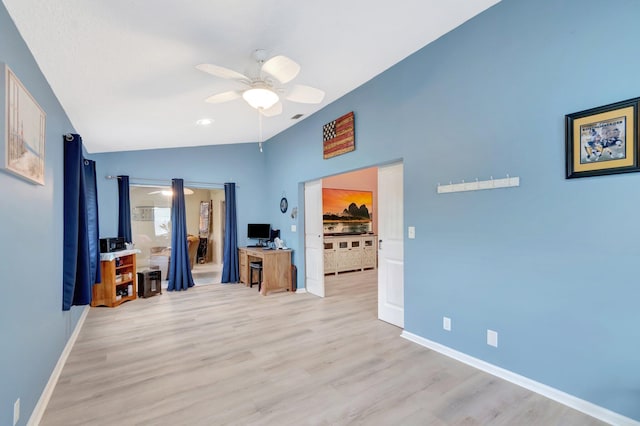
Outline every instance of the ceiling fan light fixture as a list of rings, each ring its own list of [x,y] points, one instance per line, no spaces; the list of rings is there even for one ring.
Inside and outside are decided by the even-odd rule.
[[[214,120],[209,118],[204,118],[197,120],[196,123],[199,126],[207,126],[212,124]]]
[[[246,102],[254,108],[259,109],[267,109],[277,103],[279,99],[278,95],[273,91],[269,89],[265,88],[252,88],[243,92],[243,95],[242,95]]]

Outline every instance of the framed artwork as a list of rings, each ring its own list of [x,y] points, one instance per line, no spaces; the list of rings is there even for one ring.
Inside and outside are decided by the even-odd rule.
[[[350,112],[328,123],[323,126],[323,158],[327,159],[356,150],[355,148],[354,113]]]
[[[640,97],[620,102],[566,115],[565,120],[566,179],[632,172],[640,172],[640,166],[638,158],[638,118]]]
[[[323,228],[325,234],[355,234],[372,232],[373,194],[371,191],[350,190],[327,188],[322,188],[323,212]]]
[[[33,183],[44,185],[45,155],[46,115],[42,109],[13,72],[6,64],[4,68],[5,81],[5,117],[6,127],[5,144],[3,152],[3,165],[6,170]]]
[[[138,206],[133,208],[132,215],[132,221],[145,221],[154,222],[154,206]]]
[[[208,238],[210,231],[212,207],[211,201],[201,201],[200,204],[199,229],[199,238]]]

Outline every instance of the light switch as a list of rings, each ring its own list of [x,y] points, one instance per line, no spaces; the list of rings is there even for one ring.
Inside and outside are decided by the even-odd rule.
[[[451,319],[447,317],[443,317],[443,329],[447,331],[451,331]]]
[[[297,228],[298,227],[294,224],[292,224],[291,227],[291,232],[296,232]]]
[[[409,226],[408,229],[408,238],[411,239],[415,239],[415,227],[413,226]]]
[[[488,329],[487,332],[487,344],[491,346],[496,347],[498,346],[498,333],[495,331]]]

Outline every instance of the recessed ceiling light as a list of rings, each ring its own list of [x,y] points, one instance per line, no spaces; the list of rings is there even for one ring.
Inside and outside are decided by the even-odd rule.
[[[207,126],[213,123],[214,120],[212,119],[207,118],[203,118],[196,121],[196,124],[200,126]]]

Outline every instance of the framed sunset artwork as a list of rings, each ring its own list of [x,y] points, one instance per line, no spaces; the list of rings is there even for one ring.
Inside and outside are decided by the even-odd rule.
[[[325,234],[355,234],[372,232],[372,220],[373,192],[367,191],[327,188],[323,188],[322,192],[323,206],[323,226]]]

